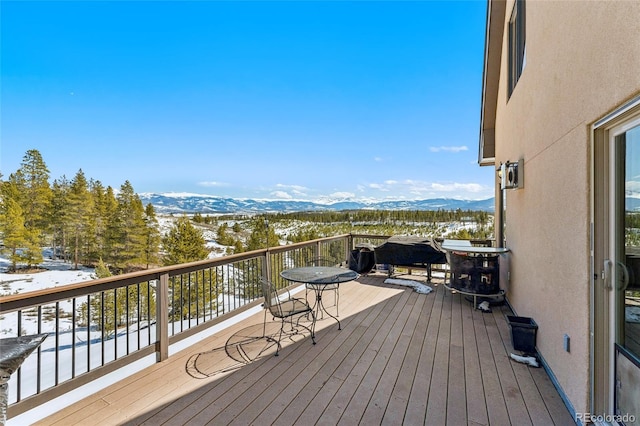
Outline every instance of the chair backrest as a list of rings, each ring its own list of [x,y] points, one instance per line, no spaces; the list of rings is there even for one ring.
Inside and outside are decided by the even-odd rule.
[[[262,290],[264,298],[264,305],[265,309],[269,311],[273,316],[278,317],[282,317],[282,310],[278,293],[273,284],[265,278],[261,278],[261,282]]]
[[[306,266],[336,266],[337,264],[338,263],[333,260],[328,258],[321,257],[317,257],[311,259],[306,262]]]

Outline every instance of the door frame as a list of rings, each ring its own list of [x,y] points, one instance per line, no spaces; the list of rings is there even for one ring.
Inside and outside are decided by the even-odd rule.
[[[639,95],[596,122],[591,126],[591,161],[592,165],[591,176],[591,278],[590,335],[590,411],[595,414],[613,414],[615,410],[614,392],[615,372],[615,309],[613,305],[615,301],[614,292],[610,290],[615,269],[605,264],[606,259],[611,259],[615,249],[611,243],[613,237],[610,226],[616,208],[612,203],[612,183],[610,177],[610,171],[615,163],[610,142],[612,138],[632,127],[631,123],[640,118],[640,96]]]

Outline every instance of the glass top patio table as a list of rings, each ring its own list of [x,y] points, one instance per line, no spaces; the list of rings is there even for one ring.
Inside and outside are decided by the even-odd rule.
[[[280,273],[281,277],[289,281],[308,284],[308,288],[315,290],[316,299],[313,308],[317,318],[320,310],[338,322],[338,329],[341,330],[341,324],[338,318],[327,311],[322,301],[322,293],[328,285],[342,283],[355,280],[359,277],[358,273],[352,270],[338,267],[311,266],[309,267],[301,267],[284,270]]]
[[[283,270],[280,274],[286,280],[294,282],[314,284],[333,284],[346,282],[354,280],[358,278],[359,274],[353,270],[337,267],[315,266],[311,266],[309,267],[300,267]]]

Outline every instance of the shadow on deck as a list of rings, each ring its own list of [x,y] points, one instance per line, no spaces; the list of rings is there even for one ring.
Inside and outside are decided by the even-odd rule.
[[[384,284],[386,275],[370,274],[340,286],[340,317],[342,329],[329,317],[317,322],[317,345],[312,345],[309,336],[294,336],[284,344],[278,357],[273,356],[276,347],[267,339],[260,339],[264,315],[260,312],[172,356],[168,360],[145,369],[42,420],[40,425],[105,424],[147,425],[260,424],[381,424],[478,425],[575,424],[545,371],[512,361],[508,356],[512,349],[510,331],[504,315],[511,314],[506,305],[494,306],[491,313],[481,312],[459,294],[451,294],[436,278],[431,294],[420,294],[407,287]],[[424,281],[422,276],[398,277]]]

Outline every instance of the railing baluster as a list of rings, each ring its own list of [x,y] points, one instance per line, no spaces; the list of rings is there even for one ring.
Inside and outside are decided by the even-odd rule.
[[[76,364],[76,325],[77,321],[76,298],[72,298],[72,322],[71,326],[72,328],[71,332],[72,338],[71,350],[72,354],[71,365],[71,378],[75,378]]]
[[[88,374],[96,378],[110,369],[101,368],[141,350],[154,351],[158,362],[168,358],[169,337],[177,336],[191,328],[200,326],[260,298],[262,293],[256,285],[261,276],[269,277],[281,288],[288,284],[279,277],[282,269],[302,265],[311,254],[334,257],[337,249],[349,250],[349,236],[337,237],[237,254],[226,257],[103,278],[73,285],[53,288],[50,293],[39,291],[36,297],[29,293],[0,297],[0,315],[14,312],[18,317],[16,335],[24,335],[23,313],[32,309],[37,312],[37,333],[52,332],[42,315],[54,320],[55,328],[45,350],[38,348],[35,359],[29,362],[29,380],[35,375],[33,382],[26,381],[26,363],[16,374],[14,392],[9,409],[13,414],[49,397],[57,397],[56,391],[62,383],[67,390],[68,382],[84,383]],[[65,301],[71,300],[71,328],[62,330]],[[43,364],[55,359],[54,369],[44,368]],[[51,316],[45,308],[55,304],[55,315]],[[80,321],[85,321],[86,333],[82,333],[78,326]],[[141,328],[146,319],[146,344]],[[71,345],[65,346],[70,331]],[[132,336],[134,320],[136,337]],[[68,364],[71,368],[70,374],[66,372]],[[120,327],[124,332],[119,336]],[[27,395],[30,402],[24,401]]]
[[[141,334],[141,323],[142,325],[141,316],[141,302],[140,283],[137,283],[136,286],[137,298],[136,302],[137,308],[137,331],[136,335],[137,341],[137,345],[136,350],[139,350],[141,347],[141,342],[140,338]]]
[[[151,343],[151,325],[152,321],[151,312],[151,290],[152,290],[150,281],[147,281],[147,328],[148,332],[147,333],[148,337],[147,344],[150,345]],[[154,283],[155,281],[156,289],[159,284],[159,280],[155,280]],[[156,291],[156,295],[157,297],[157,293]]]
[[[59,384],[59,363],[60,359],[59,354],[60,338],[59,333],[60,329],[59,316],[59,302],[56,302],[55,305],[55,353],[54,359],[55,357],[55,375],[54,382],[56,386]]]
[[[184,324],[184,297],[183,293],[184,285],[184,274],[180,274],[180,318],[179,316],[180,323],[180,332],[185,331],[183,330]]]
[[[209,290],[209,319],[213,319],[213,293],[214,283],[213,268],[208,268],[209,276],[208,286]]]
[[[17,378],[17,401],[20,401],[21,397],[21,390],[22,374],[22,370],[23,369],[19,368],[16,374]],[[16,336],[18,337],[21,336],[22,324],[22,311],[18,311]],[[39,374],[38,376],[38,381],[39,379]],[[38,364],[39,366],[39,361]]]
[[[171,293],[171,315],[172,313],[171,324],[172,330],[171,335],[175,335],[175,325],[176,309],[175,305],[176,301],[175,283],[176,277],[171,277],[172,292]],[[157,286],[156,291],[156,297],[158,297],[160,282],[159,280],[156,285]],[[160,302],[156,298],[156,304]],[[158,317],[156,317],[156,321],[159,321]]]
[[[90,370],[91,360],[91,319],[90,321],[91,315],[91,305],[90,300],[91,296],[89,293],[87,296],[87,303],[86,301],[87,311],[86,323],[87,331],[86,341],[87,351],[87,366],[85,371],[87,372]]]
[[[114,289],[113,292],[114,293],[113,300],[113,307],[114,305],[113,314],[113,324],[114,356],[114,360],[118,360],[118,343],[117,345],[118,325],[118,299],[117,297],[118,289]]]
[[[130,293],[129,295],[130,286],[126,286],[125,289],[125,354],[130,354],[129,332],[130,334],[130,314],[129,307]],[[116,335],[116,342],[117,340],[117,333]]]
[[[199,323],[199,301],[200,297],[199,292],[199,278],[198,280],[199,275],[197,271],[191,274],[193,277],[194,282],[193,285],[195,292],[195,324],[198,325]]]
[[[101,314],[101,365],[105,365],[105,331],[106,327],[105,314],[105,293],[104,291],[100,293],[101,297],[101,308],[100,306]],[[91,370],[91,368],[88,369]]]
[[[35,392],[40,393],[41,389],[42,369],[41,370],[42,362],[42,353],[40,345],[37,350],[37,388]],[[42,305],[39,305],[37,311],[37,324],[38,322],[37,330],[37,334],[42,334]]]

